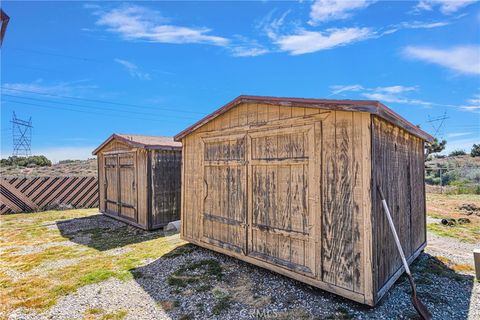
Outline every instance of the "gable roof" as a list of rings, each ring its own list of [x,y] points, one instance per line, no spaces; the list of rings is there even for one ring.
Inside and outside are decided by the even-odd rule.
[[[426,141],[433,142],[433,137],[408,121],[392,110],[387,107],[379,101],[371,100],[337,100],[315,99],[292,98],[280,97],[258,96],[241,95],[220,108],[174,136],[174,141],[179,141],[192,132],[229,110],[243,103],[252,103],[283,106],[294,107],[317,108],[322,109],[350,111],[367,112],[378,116],[404,129],[414,135]]]
[[[182,143],[173,141],[173,137],[159,136],[133,135],[129,134],[113,134],[91,153],[95,156],[102,148],[115,139],[132,146],[135,147],[147,149],[164,149],[166,150],[181,149]]]

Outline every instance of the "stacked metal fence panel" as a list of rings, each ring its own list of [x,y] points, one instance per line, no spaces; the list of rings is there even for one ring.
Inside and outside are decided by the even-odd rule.
[[[26,178],[22,178],[0,179],[0,214],[22,212],[27,212],[42,211],[61,208],[87,208],[98,207],[98,181],[96,177],[30,177]]]

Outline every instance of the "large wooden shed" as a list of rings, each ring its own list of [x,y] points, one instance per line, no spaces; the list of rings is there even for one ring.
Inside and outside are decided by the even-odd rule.
[[[402,266],[375,187],[377,183],[381,185],[391,208],[403,247],[410,262],[417,257],[426,245],[426,228],[424,178],[424,142],[433,138],[377,101],[331,100],[240,96],[175,136],[183,145],[182,192],[182,238],[195,244],[235,257],[364,304],[375,305],[403,272]]]
[[[168,223],[180,219],[181,143],[175,142],[172,137],[151,136],[118,134],[113,134],[97,148],[92,153],[97,156],[98,166],[99,196],[99,205],[100,211],[107,215],[147,230],[152,230],[162,227]]]

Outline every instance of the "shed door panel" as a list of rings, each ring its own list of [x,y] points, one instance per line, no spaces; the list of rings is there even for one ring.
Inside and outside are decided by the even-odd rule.
[[[204,140],[204,194],[202,229],[203,241],[238,252],[245,252],[246,248],[246,176],[245,153],[245,137],[228,137],[221,141]]]
[[[105,207],[105,211],[111,214],[118,214],[119,210],[118,203],[119,194],[118,193],[118,157],[116,156],[106,155],[104,159],[105,167],[104,174],[105,172]]]
[[[312,182],[314,171],[312,166],[314,158],[314,144],[313,125],[279,130],[277,134],[270,131],[251,133],[251,159],[250,163],[252,196],[251,203],[252,209],[252,220],[250,228],[249,255],[308,275],[315,275],[315,270],[314,212],[312,204],[316,199],[312,193],[314,188],[321,188]]]
[[[135,153],[123,153],[118,155],[119,166],[120,201],[119,199],[120,209],[120,215],[125,218],[136,221],[136,203],[137,195],[135,173]]]
[[[121,153],[109,154],[105,155],[105,211],[110,214],[119,216],[133,221],[137,221],[136,203],[137,201],[135,159],[135,152],[123,152]]]

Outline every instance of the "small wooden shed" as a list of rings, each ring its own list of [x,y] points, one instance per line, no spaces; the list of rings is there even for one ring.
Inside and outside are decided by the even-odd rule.
[[[235,257],[364,304],[375,305],[402,273],[402,265],[375,187],[379,183],[387,197],[402,244],[410,262],[417,257],[426,245],[426,226],[424,180],[424,142],[433,138],[377,101],[328,100],[247,96],[240,96],[175,136],[183,145],[182,192],[182,238],[195,244]]]
[[[100,211],[109,216],[147,230],[153,230],[164,226],[169,222],[180,219],[181,161],[181,143],[175,142],[172,137],[134,135],[120,134],[113,134],[97,148],[92,153],[97,156],[98,166],[99,196],[99,205]]]

